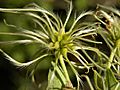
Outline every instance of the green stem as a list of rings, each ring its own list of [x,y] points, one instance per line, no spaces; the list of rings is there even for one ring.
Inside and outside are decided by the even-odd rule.
[[[63,55],[60,55],[60,63],[63,69],[65,77],[66,77],[67,83],[67,84],[71,83],[68,73],[68,72],[65,65],[63,57]]]
[[[76,70],[72,65],[67,57],[66,58],[66,59],[71,68],[75,75],[77,79],[77,83],[78,85],[77,90],[79,90],[79,81],[80,81],[78,72]]]
[[[110,69],[111,65],[112,62],[116,52],[117,48],[116,46],[112,51],[110,55],[110,57],[108,63],[107,68]]]
[[[54,71],[56,71],[60,77],[64,85],[66,85],[66,80],[63,74],[59,68],[56,64],[57,63],[51,62],[54,68]]]

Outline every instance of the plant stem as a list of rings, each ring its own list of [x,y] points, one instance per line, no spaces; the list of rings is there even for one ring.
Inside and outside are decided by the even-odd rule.
[[[63,55],[60,55],[60,63],[63,69],[65,77],[66,77],[67,82],[67,86],[72,87],[72,85],[70,85],[71,83],[68,73],[68,72],[65,65],[63,57]]]
[[[112,62],[116,52],[117,48],[116,46],[112,51],[110,55],[110,57],[108,63],[107,68],[110,69],[111,65]]]
[[[63,74],[57,65],[53,62],[51,62],[53,66],[54,67],[56,68],[54,68],[60,77],[64,85],[66,85],[66,80]]]

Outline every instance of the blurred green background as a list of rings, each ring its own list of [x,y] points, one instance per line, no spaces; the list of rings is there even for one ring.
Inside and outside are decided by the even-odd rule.
[[[37,71],[36,76],[37,82],[36,80],[37,85],[34,83],[33,84],[29,78],[30,76],[28,72],[27,74],[27,69],[25,68],[18,68],[14,66],[4,58],[4,57],[0,52],[0,90],[45,90],[45,88],[44,88],[47,84],[47,75],[48,69],[50,66],[48,61],[43,61],[39,66],[38,73]],[[63,13],[68,10],[68,4],[65,2],[68,0],[0,0],[0,8],[22,8],[28,4],[33,3],[35,3],[44,8],[48,10],[53,11],[60,14],[60,15],[64,15],[61,13]],[[23,15],[3,13],[0,12],[0,32],[12,32],[16,31],[16,29],[12,27],[9,27],[5,25],[4,20],[9,24],[15,25],[18,27],[20,27],[31,30],[35,28],[35,27],[34,23],[30,20],[30,17],[27,17]],[[22,62],[26,62],[30,60],[35,59],[33,57],[39,49],[39,45],[25,45],[23,44],[19,45],[15,44],[17,45],[0,45],[1,50],[2,49],[11,56],[18,61]],[[110,6],[120,8],[120,0],[73,0],[73,4],[74,8],[77,12],[80,12],[84,10],[95,10],[97,3]],[[0,41],[4,41],[21,39],[21,37],[10,36],[4,35],[5,36],[0,35]],[[39,89],[37,86],[38,85],[39,85]]]

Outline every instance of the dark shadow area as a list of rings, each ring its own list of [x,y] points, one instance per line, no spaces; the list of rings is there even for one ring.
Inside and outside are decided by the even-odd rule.
[[[9,61],[5,58],[4,57],[1,52],[0,55],[0,90],[17,90],[18,86],[15,85],[19,82],[17,81],[18,80],[14,81],[17,76],[18,72],[17,74],[17,71],[13,65],[11,65]]]

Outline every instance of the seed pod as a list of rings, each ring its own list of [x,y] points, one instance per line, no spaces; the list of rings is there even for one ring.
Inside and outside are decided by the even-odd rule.
[[[97,10],[95,14],[96,16],[94,17],[98,16],[97,17],[96,19],[101,22],[100,26],[105,29],[108,30],[110,30],[112,27],[112,23],[113,25],[114,21],[113,17],[106,12],[102,10]]]

